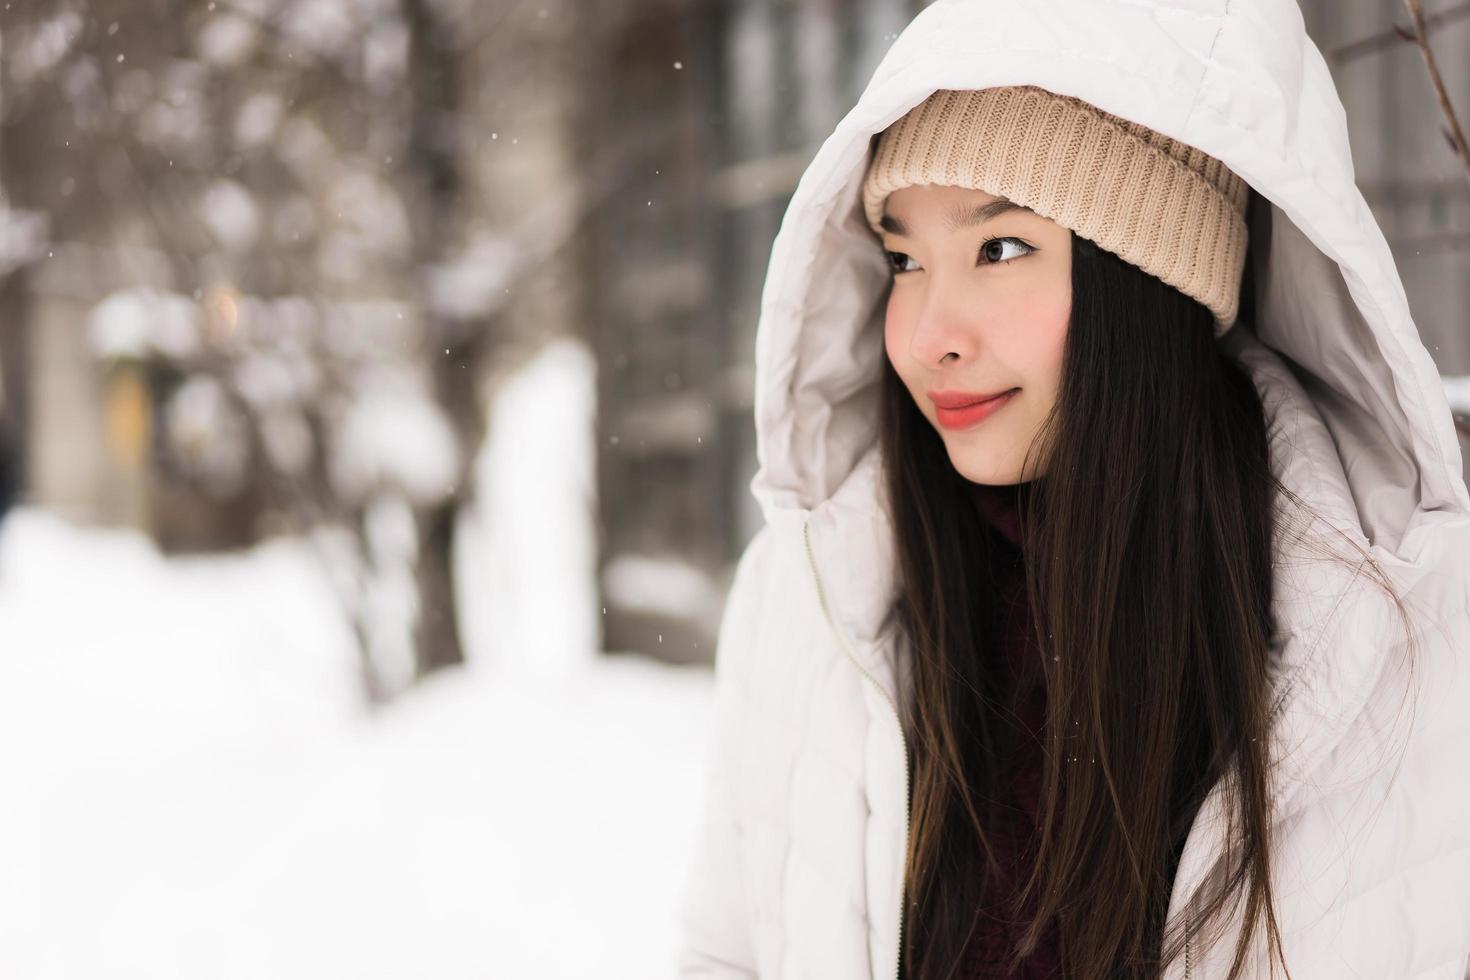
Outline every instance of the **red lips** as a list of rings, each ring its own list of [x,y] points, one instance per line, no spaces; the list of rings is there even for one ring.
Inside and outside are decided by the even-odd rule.
[[[936,390],[928,392],[927,395],[937,408],[950,409],[962,408],[995,398],[1016,389],[1006,389],[989,393],[981,393],[952,390]]]
[[[938,423],[947,429],[965,429],[976,425],[1009,403],[1020,389],[1009,390],[991,395],[957,392],[932,392],[929,396],[936,406],[936,415]]]

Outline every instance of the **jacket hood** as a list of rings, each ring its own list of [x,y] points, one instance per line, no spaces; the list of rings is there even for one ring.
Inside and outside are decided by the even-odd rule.
[[[862,217],[860,190],[874,136],[936,90],[1030,84],[1082,99],[1216,156],[1251,185],[1255,197],[1249,220],[1255,297],[1225,341],[1246,347],[1255,338],[1290,367],[1333,443],[1349,495],[1341,519],[1383,550],[1409,564],[1431,540],[1437,519],[1470,513],[1458,444],[1441,379],[1415,328],[1388,245],[1355,183],[1343,111],[1325,62],[1305,32],[1297,5],[1283,0],[1187,0],[1165,4],[1120,0],[1040,0],[1012,5],[940,0],[918,14],[886,53],[865,91],[822,146],[798,183],[773,246],[757,327],[755,413],[759,469],[750,486],[768,521],[828,505],[876,446],[884,306],[889,277],[879,244]]]
[[[824,610],[851,657],[897,705],[907,659],[896,651],[892,525],[879,489],[878,405],[888,271],[879,243],[863,217],[860,192],[874,136],[937,90],[1029,84],[1078,98],[1216,156],[1250,185],[1248,275],[1254,283],[1232,330],[1221,341],[1248,370],[1272,422],[1271,451],[1275,475],[1345,537],[1368,552],[1410,603],[1447,621],[1470,602],[1470,510],[1459,447],[1442,382],[1416,330],[1388,244],[1355,184],[1344,112],[1328,70],[1291,0],[1037,0],[1008,4],[939,0],[919,13],[888,50],[863,94],[824,143],[798,183],[772,248],[757,331],[754,408],[759,466],[750,486],[769,524],[804,534]],[[1392,605],[1361,591],[1345,606],[1331,598],[1352,586],[1349,576],[1290,551],[1278,556],[1275,606],[1284,639],[1277,672],[1278,819],[1310,796],[1313,770],[1343,744],[1400,647]],[[1202,806],[1177,872],[1170,916],[1218,864],[1223,779]],[[897,865],[869,871],[889,890],[900,887]]]

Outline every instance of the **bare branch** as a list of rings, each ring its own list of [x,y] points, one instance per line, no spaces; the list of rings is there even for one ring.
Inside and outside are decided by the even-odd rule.
[[[1335,67],[1364,56],[1406,42],[1413,43],[1415,39],[1411,30],[1395,23],[1388,29],[1328,51],[1325,58]],[[1426,33],[1432,33],[1449,24],[1470,16],[1470,2],[1464,2],[1425,17]]]
[[[1466,173],[1466,179],[1470,182],[1470,148],[1467,144],[1463,130],[1455,113],[1432,51],[1428,42],[1428,29],[1420,0],[1404,0],[1412,21],[1415,41],[1424,57],[1431,82],[1436,92],[1448,129],[1448,135]]]

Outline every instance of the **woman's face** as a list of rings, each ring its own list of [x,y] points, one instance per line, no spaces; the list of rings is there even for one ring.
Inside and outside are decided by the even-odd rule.
[[[943,439],[954,468],[971,482],[1000,485],[1020,482],[1045,474],[1044,460],[1033,458],[1025,475],[1020,470],[1027,449],[1056,400],[1071,306],[1071,231],[1042,216],[983,191],[940,185],[913,185],[890,194],[885,205],[883,244],[894,275],[885,320],[885,353],[918,406]],[[1012,393],[979,410],[949,409],[932,397],[951,392],[985,395],[1008,391]]]

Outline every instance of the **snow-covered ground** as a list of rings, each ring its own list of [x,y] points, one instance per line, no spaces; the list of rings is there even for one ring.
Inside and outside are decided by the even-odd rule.
[[[437,674],[374,715],[362,706],[354,642],[326,570],[332,539],[284,539],[229,557],[165,558],[140,533],[77,527],[39,509],[14,510],[0,522],[0,980],[431,978],[435,980],[647,980],[672,974],[677,895],[686,875],[703,788],[713,687],[708,669],[671,667],[637,654],[599,655],[592,452],[594,366],[586,350],[563,342],[549,346],[501,390],[477,465],[479,494],[455,543],[466,668]],[[563,391],[550,411],[542,393]]]
[[[375,717],[359,707],[352,647],[316,558],[302,541],[279,541],[231,558],[165,559],[136,533],[77,528],[41,511],[21,509],[0,524],[0,976],[7,978],[649,978],[670,973],[675,899],[686,865],[702,787],[711,683],[708,670],[672,668],[639,656],[602,657],[552,676],[476,665],[432,678]]]

